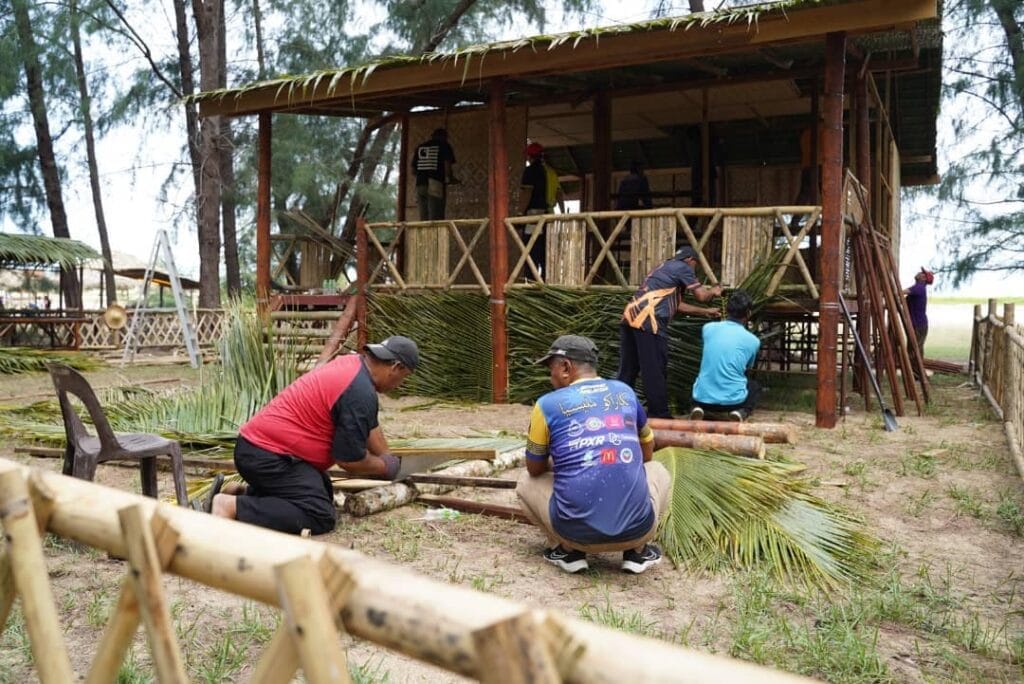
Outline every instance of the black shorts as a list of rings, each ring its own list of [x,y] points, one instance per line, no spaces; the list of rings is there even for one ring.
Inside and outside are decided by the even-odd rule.
[[[260,448],[239,435],[234,452],[235,467],[248,485],[246,492],[236,497],[236,520],[288,533],[296,534],[307,528],[313,534],[323,534],[333,530],[336,523],[336,513],[333,500],[333,488],[329,477],[306,461],[293,456],[274,453]]]

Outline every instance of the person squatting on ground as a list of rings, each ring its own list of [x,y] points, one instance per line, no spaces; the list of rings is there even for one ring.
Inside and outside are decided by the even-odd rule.
[[[241,427],[234,453],[234,464],[245,483],[226,483],[219,493],[214,486],[211,513],[288,533],[299,533],[305,528],[315,535],[334,530],[336,518],[331,480],[325,472],[336,463],[348,472],[393,480],[399,471],[400,459],[391,454],[378,421],[378,394],[396,389],[418,366],[418,348],[410,338],[395,336],[364,347],[364,353],[341,356],[295,380]]]
[[[416,147],[410,163],[416,178],[416,195],[420,221],[444,220],[446,212],[446,204],[447,186],[457,182],[451,168],[456,162],[453,150],[447,141],[447,132],[443,127],[434,130],[430,139]]]
[[[749,417],[754,410],[760,390],[758,383],[745,374],[753,367],[761,343],[758,337],[748,331],[747,327],[752,313],[752,300],[744,290],[737,290],[730,295],[727,304],[727,320],[705,324],[702,329],[703,348],[700,370],[693,388],[693,406],[690,417],[695,420],[702,420],[706,413],[728,415],[733,421],[742,421]]]
[[[927,301],[927,286],[932,285],[934,281],[934,273],[923,268],[915,276],[915,283],[904,291],[907,301],[907,307],[922,358],[924,357],[924,345],[928,334]]]
[[[561,213],[565,213],[564,193],[557,174],[544,159],[544,148],[540,143],[532,142],[525,148],[529,163],[522,174],[521,185],[525,199],[521,215],[541,215],[554,213],[556,203]],[[545,235],[540,235],[530,251],[530,258],[542,274],[546,264],[546,244]],[[525,244],[536,230],[535,226],[529,225],[524,228],[522,236]]]
[[[667,509],[671,479],[666,467],[652,460],[654,435],[632,389],[621,382],[599,378],[596,371],[598,357],[595,344],[586,337],[567,335],[558,338],[538,364],[547,365],[554,390],[538,398],[531,417],[526,454],[527,472],[518,480],[516,492],[528,516],[545,531],[549,543],[543,554],[546,560],[572,574],[588,568],[586,553],[622,551],[622,570],[638,575],[661,560],[661,550],[649,543]]]
[[[690,292],[700,302],[705,303],[722,294],[721,284],[711,287],[701,286],[693,270],[697,263],[697,253],[691,246],[680,248],[673,257],[651,271],[626,306],[620,324],[620,361],[617,379],[633,388],[638,375],[642,378],[649,417],[670,418],[667,387],[668,341],[669,322],[677,312],[709,317],[720,317],[720,311],[715,308],[694,306],[683,301],[684,290]]]

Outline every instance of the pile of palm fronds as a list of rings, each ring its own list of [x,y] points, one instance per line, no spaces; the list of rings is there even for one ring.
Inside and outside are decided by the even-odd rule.
[[[50,362],[64,364],[79,370],[92,370],[103,365],[101,360],[82,352],[59,351],[52,351],[20,347],[0,347],[0,375],[8,375],[46,370],[45,364]]]
[[[793,476],[800,466],[752,459],[716,452],[674,448],[657,451],[656,459],[667,467],[673,480],[669,512],[661,524],[659,540],[668,556],[676,563],[712,570],[728,567],[748,567],[764,564],[781,578],[828,586],[865,577],[873,564],[878,541],[864,531],[861,524],[810,493],[808,483]]]

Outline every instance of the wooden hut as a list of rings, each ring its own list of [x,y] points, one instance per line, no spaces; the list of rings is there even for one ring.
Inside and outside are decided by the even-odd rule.
[[[886,250],[898,254],[901,186],[936,182],[935,125],[940,88],[941,34],[936,0],[840,0],[825,3],[799,0],[471,47],[457,53],[391,60],[197,95],[201,116],[259,116],[259,150],[257,298],[270,306],[270,146],[273,115],[295,114],[385,118],[400,121],[402,136],[398,205],[394,222],[364,225],[359,232],[359,286],[370,291],[422,292],[466,289],[485,293],[489,308],[492,400],[503,403],[508,397],[507,293],[540,285],[631,290],[647,270],[685,242],[703,249],[705,276],[735,284],[768,249],[787,247],[772,288],[798,304],[789,314],[812,325],[815,336],[809,350],[817,377],[817,425],[831,428],[837,418],[837,346],[841,297],[845,291],[855,312],[870,304],[871,293],[852,286],[856,255],[846,253],[847,225],[870,220]],[[458,154],[460,185],[450,187],[446,221],[410,221],[415,194],[407,171],[411,147],[444,125]],[[519,217],[519,182],[526,140],[541,142],[578,210],[545,217]],[[648,210],[614,210],[617,182],[635,159],[647,169],[655,207]],[[536,264],[529,256],[531,240],[546,241],[546,263]],[[800,181],[820,168],[820,183]],[[524,225],[539,224],[528,239]]]

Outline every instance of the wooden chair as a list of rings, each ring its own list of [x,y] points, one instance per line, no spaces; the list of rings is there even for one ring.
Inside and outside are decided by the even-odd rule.
[[[65,428],[67,443],[63,470],[64,474],[92,482],[98,464],[112,460],[140,459],[142,491],[145,496],[157,498],[157,478],[156,455],[168,455],[171,460],[176,497],[179,505],[188,506],[188,499],[180,443],[158,435],[141,433],[114,434],[99,401],[88,382],[80,373],[63,364],[47,363],[47,367],[57,393]],[[97,437],[90,435],[67,395],[72,394],[83,403],[94,425]]]

